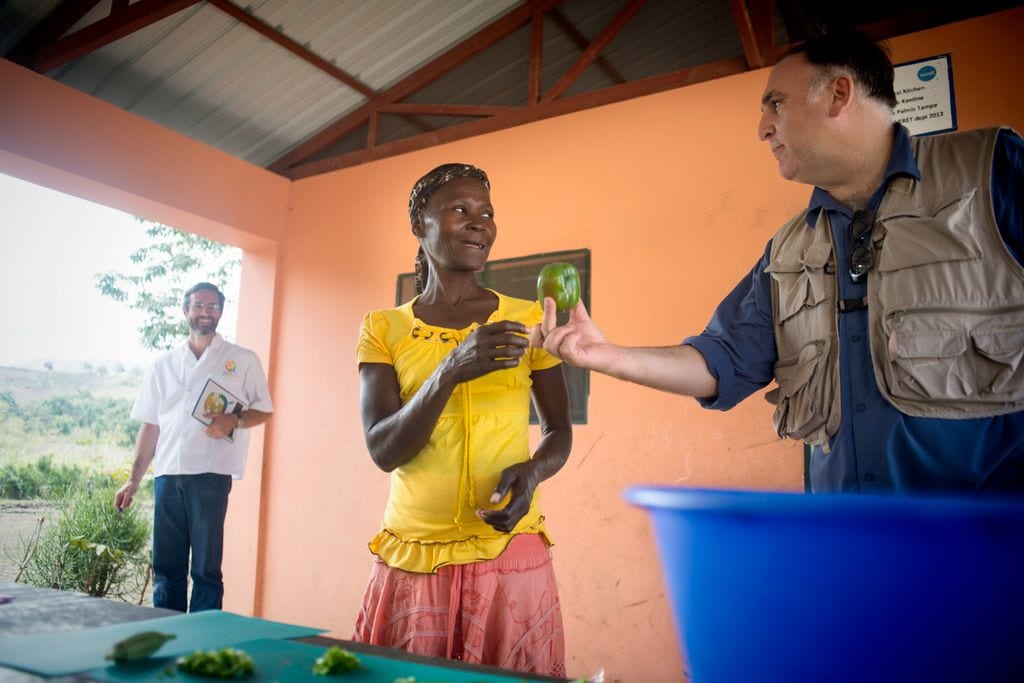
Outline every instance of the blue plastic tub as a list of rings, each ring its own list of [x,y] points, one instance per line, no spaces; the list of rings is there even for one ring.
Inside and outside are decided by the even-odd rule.
[[[812,495],[634,486],[626,491],[627,500],[650,511],[686,666],[694,683],[818,682],[823,683],[896,681],[904,683],[1024,681],[1024,502],[841,495]]]

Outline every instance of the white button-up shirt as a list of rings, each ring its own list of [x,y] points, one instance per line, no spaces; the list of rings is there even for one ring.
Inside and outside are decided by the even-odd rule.
[[[193,416],[193,410],[208,379],[212,379],[240,400],[244,408],[268,412],[273,410],[265,375],[257,355],[252,351],[226,341],[217,333],[200,358],[196,359],[187,342],[160,357],[148,371],[130,416],[147,423],[158,425],[160,429],[153,466],[156,476],[167,475],[213,473],[232,475],[237,480],[244,474],[250,430],[244,429],[234,431],[233,440],[211,438],[205,434],[206,425]]]

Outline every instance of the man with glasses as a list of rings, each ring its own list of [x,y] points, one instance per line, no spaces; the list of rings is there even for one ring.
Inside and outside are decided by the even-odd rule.
[[[191,612],[221,608],[223,595],[222,564],[224,523],[232,480],[241,478],[245,468],[249,429],[267,421],[273,409],[263,369],[254,352],[224,340],[216,331],[223,310],[224,295],[211,283],[200,282],[184,293],[183,310],[190,332],[184,344],[160,357],[146,375],[130,416],[143,422],[137,439],[131,477],[116,494],[114,504],[121,511],[130,505],[151,463],[154,469],[153,606]],[[187,602],[189,572],[192,578],[191,600]]]
[[[766,395],[777,407],[773,421],[781,436],[803,440],[812,446],[810,481],[813,491],[1024,493],[1024,146],[1020,136],[1005,128],[914,138],[894,120],[893,66],[884,47],[850,31],[814,38],[788,54],[773,69],[762,98],[758,136],[769,145],[782,177],[814,186],[808,207],[778,231],[751,272],[721,303],[705,331],[673,348],[626,348],[609,343],[578,304],[566,325],[556,328],[552,301],[532,340],[569,363],[663,390],[698,397],[704,407],[726,410],[774,380],[779,385]]]

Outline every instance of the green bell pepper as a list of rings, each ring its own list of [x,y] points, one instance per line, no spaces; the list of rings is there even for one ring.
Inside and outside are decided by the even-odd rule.
[[[578,271],[572,264],[564,262],[553,262],[544,266],[540,272],[537,282],[538,299],[543,305],[544,297],[551,297],[556,302],[557,311],[562,312],[571,309],[580,301],[580,283]]]

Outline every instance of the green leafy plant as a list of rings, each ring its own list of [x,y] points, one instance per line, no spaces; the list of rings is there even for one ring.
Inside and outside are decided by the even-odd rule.
[[[115,490],[112,485],[90,491],[80,488],[69,492],[58,501],[58,520],[44,531],[27,564],[23,577],[26,582],[38,586],[66,590],[76,590],[96,597],[114,597],[127,600],[140,594],[148,580],[148,549],[151,532],[149,522],[137,505],[117,513],[112,503]]]

